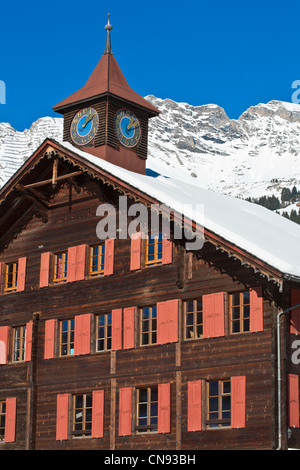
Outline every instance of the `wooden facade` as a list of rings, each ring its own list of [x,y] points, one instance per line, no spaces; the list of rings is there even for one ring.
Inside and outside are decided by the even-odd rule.
[[[103,202],[116,203],[120,188],[114,180],[115,188],[102,181],[85,172],[68,180],[77,168],[75,159],[62,160],[63,147],[53,153],[54,143],[47,142],[38,152],[22,176],[4,192],[2,218],[12,217],[14,211],[11,204],[21,180],[28,186],[42,175],[47,182],[55,157],[62,164],[66,176],[54,190],[49,183],[38,191],[48,197],[47,218],[42,217],[36,204],[31,198],[26,223],[18,224],[18,220],[1,234],[1,304],[0,332],[3,343],[7,345],[7,353],[2,352],[0,403],[5,401],[7,410],[13,405],[13,436],[0,442],[1,449],[241,449],[271,449],[277,447],[276,350],[276,319],[278,308],[290,307],[289,292],[291,286],[284,284],[284,289],[248,264],[244,265],[236,258],[231,257],[208,240],[199,252],[187,252],[182,243],[172,240],[172,255],[165,264],[149,265],[145,263],[146,240],[140,240],[140,264],[132,264],[133,248],[131,239],[114,239],[112,256],[113,264],[108,274],[93,277],[89,275],[89,247],[99,243],[96,233],[97,222],[96,209]],[[139,389],[159,389],[166,402],[157,429],[141,432],[137,426],[137,397]],[[98,403],[95,437],[77,435],[72,428],[73,400],[77,394],[93,396],[93,403]],[[216,428],[210,427],[208,418],[209,382],[231,383],[231,403],[226,426],[217,420]],[[54,254],[84,246],[84,264],[78,277],[68,278],[66,282],[54,282]],[[244,292],[256,292],[262,308],[256,307],[254,299],[250,310],[250,326],[243,332],[232,332],[231,295]],[[141,308],[157,306],[157,339],[151,344],[141,345]],[[97,351],[97,317],[114,313],[113,340],[108,349]],[[186,301],[202,300],[202,327],[197,338],[187,336]],[[60,350],[60,323],[74,320],[77,347],[62,356]],[[19,263],[18,290],[6,292],[6,266],[15,261]],[[23,326],[27,327],[24,358],[15,360],[15,330]],[[288,356],[290,349],[290,334],[288,325],[283,348]],[[287,426],[288,397],[284,394],[283,423]],[[216,309],[222,318],[216,330],[211,320]],[[241,383],[242,401],[238,396],[236,406],[232,391],[239,388]],[[83,343],[78,337],[79,325],[83,325],[88,324],[80,333],[88,335]],[[162,315],[166,306],[173,319],[166,321]],[[287,368],[285,356],[285,376],[296,372]],[[297,433],[296,427],[292,434],[294,446]],[[130,199],[133,203],[137,197],[133,190]]]

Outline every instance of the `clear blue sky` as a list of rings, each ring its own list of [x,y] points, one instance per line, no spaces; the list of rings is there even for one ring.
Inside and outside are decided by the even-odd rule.
[[[300,62],[299,58],[300,42],[300,1],[283,2],[266,0],[238,1],[230,0],[200,1],[154,0],[150,2],[93,0],[85,1],[53,0],[49,2],[17,0],[13,2],[3,1],[0,8],[0,35],[1,45],[0,78],[6,85],[6,104],[0,104],[0,122],[8,122],[15,128],[21,131],[41,116],[60,116],[53,112],[51,107],[83,86],[102,55],[105,48],[107,13],[111,14],[113,52],[130,86],[142,96],[149,94],[197,105],[212,103],[222,106],[230,118],[236,118],[250,106],[273,99],[291,101],[293,80],[300,80]]]

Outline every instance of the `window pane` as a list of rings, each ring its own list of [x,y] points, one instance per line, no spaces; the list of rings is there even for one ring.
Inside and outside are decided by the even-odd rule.
[[[223,396],[222,399],[222,410],[225,411],[230,410],[231,406],[230,404],[231,404],[230,396]]]
[[[213,397],[215,398],[210,398],[209,401],[209,410],[212,411],[217,411],[218,409],[218,397]]]
[[[210,396],[214,396],[218,395],[218,382],[209,382],[209,394]]]
[[[246,304],[250,304],[250,292],[248,291],[246,292],[244,292],[243,295],[243,303]]]
[[[139,392],[139,400],[140,404],[142,402],[147,402],[147,389],[141,389]]]
[[[250,331],[250,323],[249,319],[245,319],[243,323],[243,327],[245,332]]]
[[[190,339],[194,337],[193,326],[188,326],[186,329],[186,338],[189,339]]]
[[[232,310],[232,318],[233,320],[241,318],[240,317],[240,307],[233,307]]]
[[[142,309],[142,318],[145,319],[149,319],[149,307],[146,307]]]
[[[186,312],[193,312],[194,310],[194,301],[192,300],[188,300],[190,301],[186,301]]]
[[[250,306],[248,305],[246,306],[244,306],[244,318],[249,318],[250,316]]]
[[[231,296],[232,301],[232,305],[237,306],[235,305],[240,305],[240,294],[238,293],[236,293]]]
[[[231,389],[231,385],[230,381],[226,381],[224,382],[223,383],[223,393],[230,393]]]
[[[141,418],[147,417],[147,404],[140,404],[139,407],[139,417],[143,417]]]

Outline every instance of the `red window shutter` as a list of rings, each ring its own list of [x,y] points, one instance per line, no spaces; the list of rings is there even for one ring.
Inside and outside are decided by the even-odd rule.
[[[79,355],[90,354],[90,349],[91,327],[91,314],[84,314],[75,316],[74,339],[74,355]]]
[[[171,404],[170,395],[170,383],[158,384],[158,433],[170,433],[170,408]]]
[[[31,321],[26,324],[26,332],[25,351],[25,361],[31,361],[32,347],[32,342],[33,326],[33,322]]]
[[[299,308],[293,309],[290,313],[290,333],[299,335],[300,333],[300,307],[297,307]],[[300,289],[291,289],[291,296],[290,303],[291,307],[295,305],[300,304]]]
[[[141,233],[139,232],[137,233],[132,234],[131,239],[131,252],[130,269],[133,270],[137,270],[141,268]]]
[[[225,336],[225,313],[224,292],[218,293],[203,295],[203,338]]]
[[[119,436],[125,436],[133,434],[132,433],[132,387],[127,387],[125,388],[120,388],[119,391]]]
[[[11,329],[7,326],[1,326],[0,329],[0,365],[7,364],[8,354],[9,329]]]
[[[104,413],[104,390],[94,390],[92,396],[92,438],[102,438],[103,436]]]
[[[67,274],[67,282],[72,282],[82,280],[85,278],[85,265],[86,249],[86,245],[80,245],[78,246],[70,247],[68,250]]]
[[[231,378],[231,428],[245,428],[246,412],[246,376],[236,376]]]
[[[12,443],[10,442],[15,442],[16,426],[16,397],[6,398],[6,406],[5,427],[5,432],[4,441],[7,442]]]
[[[172,300],[166,301],[166,305],[168,314],[168,342],[177,342],[178,340],[178,306],[179,302],[178,299],[176,299]]]
[[[3,264],[4,263],[0,262],[0,296],[2,293],[2,278],[3,268]]]
[[[41,254],[40,273],[40,278],[39,287],[47,287],[49,284],[49,278],[50,258],[50,252],[46,252]]]
[[[189,381],[188,384],[188,431],[202,431],[202,380],[197,380],[195,381]]]
[[[135,307],[128,307],[130,308],[125,308],[123,312],[123,349],[130,349],[135,347]]]
[[[250,290],[250,331],[253,332],[263,331],[263,304],[262,287],[256,287],[251,289]]]
[[[55,319],[50,319],[52,320],[47,320],[45,323],[45,338],[44,355],[44,359],[49,359],[54,358],[55,337],[55,333],[56,321]]]
[[[114,270],[114,250],[115,240],[113,239],[106,239],[105,242],[105,252],[104,271],[104,275],[112,275]]]
[[[86,253],[87,245],[83,244],[76,247],[76,260],[75,275],[76,281],[83,280],[84,280],[85,276],[85,269]]]
[[[67,269],[67,282],[74,282],[76,279],[76,246],[68,248],[68,252]]]
[[[26,270],[26,266],[27,258],[25,257],[23,257],[18,259],[18,265],[17,284],[17,292],[20,292],[25,290]]]
[[[299,428],[299,376],[292,374],[288,374],[288,418],[289,426],[292,427]]]
[[[114,350],[118,350],[122,349],[122,309],[116,309],[112,310],[112,345],[111,349]]]
[[[157,305],[157,343],[159,344],[163,344],[168,343],[169,336],[168,333],[168,310],[166,302],[158,302]]]
[[[56,440],[68,440],[69,420],[69,394],[58,394],[57,397],[57,406],[56,429]]]
[[[173,245],[172,241],[165,238],[163,238],[162,243],[162,264],[168,264],[172,263],[173,259]]]

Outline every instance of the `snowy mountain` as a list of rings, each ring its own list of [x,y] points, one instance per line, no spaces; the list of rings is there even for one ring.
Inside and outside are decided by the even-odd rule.
[[[281,187],[300,184],[300,105],[285,102],[275,101],[251,107],[236,120],[229,119],[222,107],[212,104],[195,107],[185,103],[177,103],[168,99],[162,100],[149,95],[147,99],[160,109],[162,115],[151,120],[149,133],[150,139],[148,166],[166,173],[178,170],[183,178],[191,176],[199,181],[199,185],[205,188],[243,198],[270,195],[280,196]]]
[[[275,101],[250,107],[236,120],[228,118],[223,108],[213,104],[194,106],[184,103],[178,103],[169,99],[160,99],[150,95],[145,98],[161,111],[161,115],[150,120],[148,168],[163,174],[178,177],[182,180],[197,182],[201,187],[243,198],[250,196],[273,195],[279,196],[283,186],[300,186],[300,105],[279,101]],[[19,167],[34,151],[46,137],[62,140],[63,120],[59,118],[44,117],[37,120],[30,128],[20,132],[15,130],[7,123],[0,123],[0,185],[4,184]]]

